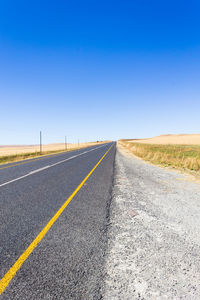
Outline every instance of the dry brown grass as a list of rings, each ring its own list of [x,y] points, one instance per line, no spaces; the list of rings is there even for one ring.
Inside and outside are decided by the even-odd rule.
[[[17,146],[0,146],[0,164],[5,163],[13,162],[22,160],[39,156],[44,155],[42,156],[46,155],[61,152],[66,151],[64,142],[63,144],[59,143],[61,144],[53,144],[43,145],[42,148],[42,154],[40,153],[40,149],[39,145]],[[75,150],[80,148],[91,147],[89,146],[99,145],[107,142],[109,141],[106,141],[102,142],[92,142],[76,144],[67,144],[67,151]]]
[[[166,145],[137,143],[133,143],[133,141],[127,142],[129,141],[119,141],[120,144],[130,150],[132,153],[141,158],[152,163],[160,165],[167,166],[195,171],[200,171],[200,145]]]
[[[38,145],[21,145],[17,146],[13,145],[14,146],[0,146],[0,157],[2,156],[15,155],[19,154],[30,153],[39,152],[40,150],[40,146]],[[50,144],[44,145],[42,146],[42,150],[43,152],[58,151],[64,151],[65,149],[65,144],[63,143],[56,143],[54,144]],[[94,145],[104,143],[102,142],[89,142],[87,143],[73,144],[67,144],[67,149],[72,150],[70,149],[74,149],[80,147],[80,148],[92,146]]]

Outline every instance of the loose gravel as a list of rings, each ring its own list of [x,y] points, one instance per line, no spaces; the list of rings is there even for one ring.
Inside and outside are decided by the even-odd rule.
[[[118,148],[115,167],[115,178],[113,190],[113,197],[110,212],[110,224],[108,230],[108,245],[105,269],[106,274],[103,295],[104,300],[118,299],[200,299],[200,187],[199,183],[189,182],[187,176],[151,165]]]

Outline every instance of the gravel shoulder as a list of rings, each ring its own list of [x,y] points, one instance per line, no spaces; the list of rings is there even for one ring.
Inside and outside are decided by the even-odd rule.
[[[189,181],[186,175],[164,169],[146,163],[125,152],[122,148],[118,148],[116,155],[115,168],[115,176],[110,214],[110,224],[108,230],[108,244],[105,268],[106,275],[105,277],[103,299],[200,299],[200,203],[200,184]]]

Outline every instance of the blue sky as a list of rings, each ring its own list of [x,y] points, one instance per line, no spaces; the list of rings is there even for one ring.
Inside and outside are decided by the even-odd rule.
[[[200,16],[200,1],[159,1],[148,0],[128,1],[20,1],[0,0],[0,144],[34,144],[38,142],[39,131],[42,130],[44,143],[62,142],[66,134],[70,142],[91,140],[147,137],[169,133],[200,133]]]

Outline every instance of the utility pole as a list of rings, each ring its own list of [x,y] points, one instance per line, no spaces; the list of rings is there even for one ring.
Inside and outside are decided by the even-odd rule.
[[[42,132],[40,130],[40,155],[42,152]]]
[[[67,150],[67,137],[65,135],[65,150]]]
[[[79,148],[79,138],[78,140],[78,150]]]

